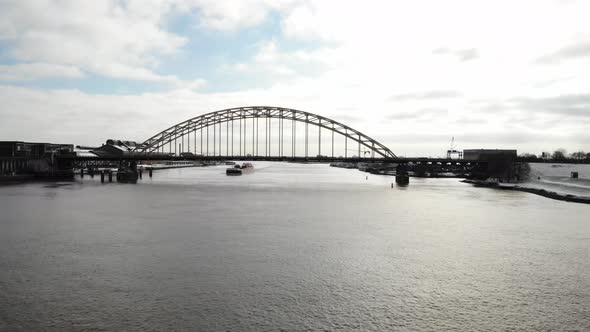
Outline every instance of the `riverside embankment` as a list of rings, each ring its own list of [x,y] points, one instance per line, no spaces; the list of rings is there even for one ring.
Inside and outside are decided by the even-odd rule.
[[[464,182],[471,183],[481,186],[492,187],[500,189],[514,190],[532,193],[554,199],[573,202],[590,204],[590,165],[586,164],[569,164],[547,163],[530,163],[530,173],[527,180],[517,183],[502,183],[486,181],[477,181],[465,180]],[[577,172],[577,178],[572,177],[572,172]]]

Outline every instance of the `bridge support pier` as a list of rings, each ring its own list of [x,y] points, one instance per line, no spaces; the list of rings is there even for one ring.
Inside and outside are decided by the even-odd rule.
[[[80,177],[83,178],[84,176],[84,170],[82,167],[80,170]]]
[[[153,169],[151,168],[149,168],[149,177],[152,178],[153,173]]]
[[[140,171],[137,167],[137,161],[128,161],[124,160],[119,163],[119,166],[117,171],[116,178],[117,182],[122,183],[130,183],[135,184],[139,178]]]
[[[109,182],[113,183],[112,182],[113,178],[112,173],[112,171],[109,171],[108,178]]]
[[[406,164],[400,164],[396,167],[396,171],[395,180],[397,185],[400,186],[405,186],[409,185],[409,177],[408,173],[407,166]]]
[[[105,176],[104,171],[101,171],[100,173],[101,179],[101,183],[104,183],[105,179]]]

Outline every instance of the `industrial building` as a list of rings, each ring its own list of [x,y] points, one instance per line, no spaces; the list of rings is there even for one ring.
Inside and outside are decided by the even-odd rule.
[[[515,170],[514,163],[517,157],[517,150],[507,149],[467,149],[462,151],[464,160],[473,160],[486,161],[486,169],[481,171],[480,177],[485,178],[495,178],[503,182],[510,182],[518,179],[520,175]]]
[[[464,149],[463,152],[463,159],[468,160],[481,160],[502,159],[506,159],[512,161],[516,160],[517,154],[517,150],[507,149]]]
[[[71,144],[38,143],[18,141],[0,141],[0,157],[12,157],[35,158],[40,158],[48,154],[54,153],[58,153],[62,154],[67,153],[72,153],[75,147]]]
[[[18,141],[0,141],[0,176],[14,176],[15,174],[46,175],[51,176],[56,175],[69,174],[70,172],[68,165],[59,165],[54,157],[74,154],[74,146],[70,144],[39,143]]]

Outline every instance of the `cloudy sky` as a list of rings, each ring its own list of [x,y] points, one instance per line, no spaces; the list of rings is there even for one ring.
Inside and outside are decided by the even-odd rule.
[[[112,137],[142,141],[157,132],[193,116],[220,109],[250,105],[268,105],[288,107],[316,113],[338,120],[381,141],[399,155],[442,155],[454,136],[459,148],[516,148],[521,152],[538,153],[564,147],[567,151],[590,150],[590,1],[558,0],[505,1],[449,0],[415,1],[167,0],[0,0],[0,140],[25,140],[97,145]]]

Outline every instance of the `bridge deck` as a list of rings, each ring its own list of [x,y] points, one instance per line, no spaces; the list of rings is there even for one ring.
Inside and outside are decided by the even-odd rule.
[[[470,160],[458,159],[436,158],[400,157],[396,158],[366,158],[322,157],[287,157],[239,156],[167,156],[159,154],[139,153],[119,156],[99,156],[95,157],[87,156],[60,156],[59,159],[66,161],[120,161],[124,160],[129,161],[223,161],[227,160],[238,161],[273,161],[296,162],[318,162],[322,163],[341,162],[391,163],[438,163],[445,164],[449,163],[458,164],[475,164],[488,163],[484,160]]]

